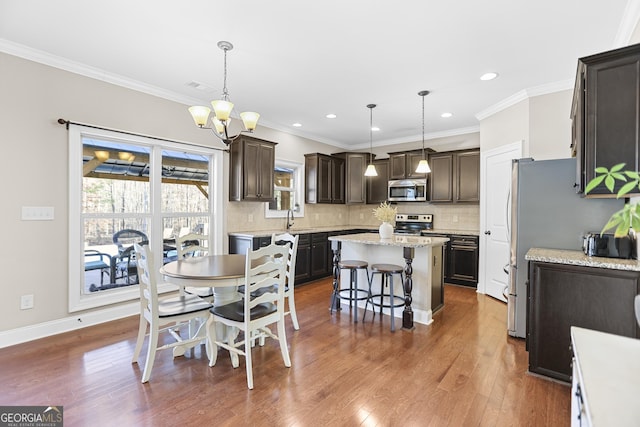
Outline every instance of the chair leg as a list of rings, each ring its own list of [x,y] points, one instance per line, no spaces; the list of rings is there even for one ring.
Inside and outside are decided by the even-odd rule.
[[[285,325],[284,318],[277,322],[278,334],[278,339],[285,367],[291,367],[291,363],[289,354],[288,350],[288,346],[286,336]]]
[[[295,330],[299,330],[299,324],[298,322],[296,309],[294,296],[293,289],[290,289],[289,293],[287,297],[291,319]]]
[[[390,306],[390,312],[391,332],[395,331],[395,324],[394,307],[395,303],[394,292],[394,280],[393,275],[389,275],[389,279],[390,292],[389,290],[390,300],[389,304]]]
[[[152,369],[154,363],[158,340],[159,333],[157,325],[151,324],[150,323],[149,345],[142,379],[142,383],[145,383],[149,381]]]
[[[225,326],[227,330],[227,345],[234,346],[235,340],[235,332],[233,327],[229,326]],[[230,351],[230,357],[233,368],[239,368],[239,358],[238,353],[234,351]],[[247,341],[249,345],[248,347],[249,351],[245,348],[245,352],[249,352],[251,347],[250,343],[251,337],[248,337],[250,341]],[[245,339],[247,338],[248,332],[245,332]]]
[[[247,384],[249,389],[253,389],[252,361],[252,350],[251,343],[252,339],[249,332],[245,330],[245,338],[244,336],[245,344],[245,360],[246,368]],[[236,356],[237,359],[237,353]]]
[[[147,326],[147,322],[142,313],[141,312],[140,318],[138,334],[136,344],[133,355],[132,359],[132,363],[137,363],[142,347],[146,333]]]
[[[216,323],[214,322],[214,318],[210,315],[207,321],[206,327],[207,329],[207,340],[208,344],[207,349],[209,353],[209,367],[215,366],[217,359],[218,348],[216,343],[217,341]]]

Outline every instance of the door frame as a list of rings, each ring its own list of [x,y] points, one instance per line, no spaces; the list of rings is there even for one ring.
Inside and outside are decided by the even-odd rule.
[[[488,150],[481,150],[480,173],[480,231],[479,236],[480,240],[479,271],[477,290],[478,293],[486,294],[487,272],[486,264],[487,260],[487,237],[484,233],[487,229],[486,206],[487,194],[486,179],[487,166],[486,163],[488,157],[513,152],[513,159],[522,158],[524,154],[524,150],[525,140],[521,140],[507,144]],[[509,176],[505,177],[511,187],[511,175],[509,172]],[[509,261],[508,256],[505,262]]]

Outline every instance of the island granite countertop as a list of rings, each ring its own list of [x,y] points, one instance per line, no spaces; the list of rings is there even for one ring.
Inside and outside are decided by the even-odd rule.
[[[350,230],[377,230],[377,226],[366,226],[368,225],[356,226],[351,225],[347,226],[328,226],[308,228],[294,228],[288,231],[293,235],[300,234],[304,234],[328,232],[336,232]],[[282,234],[287,231],[280,229],[278,230],[243,231],[229,232],[228,235],[232,236],[252,238],[257,237],[269,237],[273,234]],[[475,230],[462,230],[442,229],[432,230],[426,230],[426,233],[464,235],[479,236],[479,231]]]
[[[357,234],[333,236],[329,237],[330,241],[350,242],[368,245],[388,246],[407,247],[416,248],[432,246],[441,246],[446,243],[449,239],[440,237],[427,237],[408,235],[394,235],[388,239],[381,239],[379,233],[364,233],[362,234]]]
[[[589,256],[585,255],[582,251],[538,248],[531,248],[525,256],[525,260],[559,264],[574,265],[590,267],[602,268],[632,271],[640,271],[640,261],[633,259],[624,259]]]

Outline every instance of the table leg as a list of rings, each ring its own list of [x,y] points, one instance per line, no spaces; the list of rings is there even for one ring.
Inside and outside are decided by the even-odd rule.
[[[404,287],[405,305],[403,313],[403,329],[414,329],[413,318],[413,312],[411,307],[412,299],[412,287],[413,289],[412,275],[413,271],[412,264],[415,254],[415,249],[410,247],[403,247],[403,255],[406,263],[404,271],[405,275]]]

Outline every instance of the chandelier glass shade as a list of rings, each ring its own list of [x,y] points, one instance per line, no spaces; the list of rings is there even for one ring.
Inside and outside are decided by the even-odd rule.
[[[228,145],[234,140],[243,132],[253,132],[257,126],[260,115],[255,112],[243,112],[239,114],[245,129],[232,136],[230,128],[232,121],[232,112],[235,105],[230,101],[226,83],[227,77],[227,52],[233,49],[233,45],[229,42],[225,41],[220,41],[217,45],[220,49],[224,51],[224,83],[222,97],[218,100],[211,101],[211,105],[213,109],[213,117],[211,114],[211,108],[204,106],[193,106],[188,109],[192,116],[196,125],[203,129],[211,129],[218,138]],[[211,125],[207,126],[208,121],[211,116]]]
[[[432,172],[429,165],[425,154],[425,124],[424,115],[425,117],[424,108],[424,97],[429,94],[430,91],[424,90],[417,93],[422,99],[422,160],[420,160],[417,167],[415,171],[417,173],[424,174]]]

